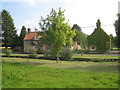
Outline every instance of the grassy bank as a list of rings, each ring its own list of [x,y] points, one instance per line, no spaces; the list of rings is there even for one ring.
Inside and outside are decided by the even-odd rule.
[[[30,61],[26,63],[26,59],[16,58],[3,58],[3,88],[117,88],[118,86],[118,75],[117,64],[115,61],[114,63],[110,62],[103,62],[99,63],[91,62],[70,62],[64,61],[61,63],[57,63],[54,61],[46,60],[42,60],[30,59]]]

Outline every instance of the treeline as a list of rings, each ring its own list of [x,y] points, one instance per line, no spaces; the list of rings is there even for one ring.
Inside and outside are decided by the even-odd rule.
[[[0,16],[0,21],[2,25],[1,24],[2,28],[1,26],[2,32],[1,31],[2,35],[1,33],[2,37],[1,35],[2,39],[2,46],[7,48],[10,47],[13,49],[16,47],[23,47],[23,38],[24,38],[26,34],[26,30],[25,26],[22,26],[21,32],[19,36],[17,33],[17,31],[13,21],[14,21],[10,14],[7,10],[2,10],[2,12],[0,14],[1,18]]]

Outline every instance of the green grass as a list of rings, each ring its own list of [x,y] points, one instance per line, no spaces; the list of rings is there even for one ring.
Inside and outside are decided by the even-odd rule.
[[[116,50],[120,49],[120,48],[112,48],[112,50]]]
[[[120,56],[116,56],[106,55],[82,55],[84,56],[78,55],[74,55],[73,58],[86,58],[90,59],[88,58],[93,59],[119,59],[120,57]]]
[[[28,54],[12,54],[9,56],[28,56]],[[37,55],[37,57],[42,57],[44,55]],[[1,55],[5,55],[3,52]]]
[[[61,63],[57,63],[54,61],[46,60],[42,60],[30,59],[30,61],[26,63],[26,59],[18,58],[3,58],[3,78],[3,88],[118,88],[118,82],[117,64],[118,66],[117,62],[101,62],[97,63],[93,62],[72,62],[64,61]]]

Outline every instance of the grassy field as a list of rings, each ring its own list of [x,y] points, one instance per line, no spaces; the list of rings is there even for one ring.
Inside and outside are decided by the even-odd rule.
[[[97,62],[99,63],[91,62],[81,62],[73,61],[75,62],[62,61],[62,63],[56,63],[56,61],[45,60],[37,59],[30,59],[29,63],[28,61],[27,63],[27,59],[17,58],[6,58],[4,57],[2,58],[3,62],[3,72],[2,76],[3,80],[3,88],[118,88],[118,82],[119,84],[118,77],[118,63],[116,62]]]
[[[82,55],[84,56],[78,55],[74,55],[73,58],[87,58],[90,59],[88,58],[93,59],[120,59],[120,56],[112,56],[108,54],[109,55],[91,55],[87,54],[89,55]]]
[[[13,53],[9,56],[28,56],[28,54],[15,54]],[[38,54],[37,57],[39,57],[44,56],[42,54]],[[6,54],[2,53],[0,55],[4,55]]]

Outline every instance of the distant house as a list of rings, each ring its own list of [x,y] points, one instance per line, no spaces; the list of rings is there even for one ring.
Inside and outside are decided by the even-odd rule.
[[[30,50],[35,50],[36,52],[39,48],[38,49],[39,46],[38,45],[39,41],[37,40],[41,37],[39,35],[38,37],[38,32],[31,32],[31,29],[28,29],[28,34],[25,35],[27,36],[25,36],[23,41],[24,43],[24,52],[30,52]]]
[[[72,50],[78,50],[82,49],[80,45],[77,45],[79,44],[75,41],[73,41],[73,45],[69,48]]]
[[[96,24],[97,29],[96,27],[94,31],[89,37],[88,35],[88,40],[89,50],[95,52],[104,52],[110,48],[110,37],[101,27],[101,23],[99,19]]]

